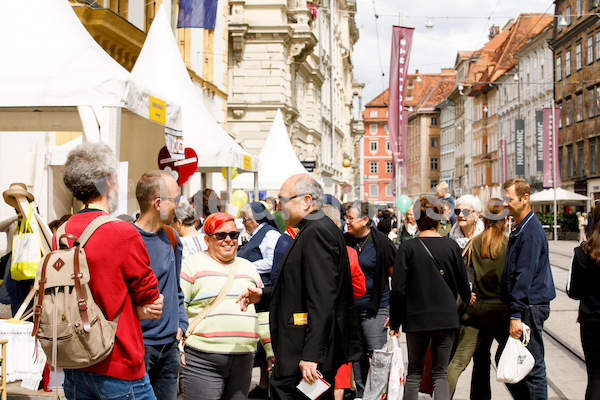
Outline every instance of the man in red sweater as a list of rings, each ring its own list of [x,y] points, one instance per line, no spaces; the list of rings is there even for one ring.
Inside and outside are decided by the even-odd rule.
[[[84,369],[65,369],[64,391],[67,399],[84,398],[88,399],[117,398],[155,399],[144,365],[144,346],[139,319],[161,319],[163,298],[158,289],[156,276],[149,266],[150,260],[143,241],[137,229],[124,221],[116,221],[100,226],[88,241],[85,247],[90,274],[90,286],[94,299],[108,320],[118,319],[114,348],[109,356],[100,362]],[[84,142],[69,153],[62,173],[64,184],[72,193],[74,197],[85,204],[81,211],[71,217],[66,223],[66,232],[79,237],[90,222],[97,217],[115,211],[118,203],[118,183],[116,173],[117,162],[111,148],[105,144]],[[55,249],[57,237],[52,241]]]

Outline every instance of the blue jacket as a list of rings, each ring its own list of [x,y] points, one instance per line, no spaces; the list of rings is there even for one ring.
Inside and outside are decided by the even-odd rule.
[[[546,304],[556,297],[555,289],[549,259],[548,243],[546,235],[539,220],[531,210],[510,235],[507,251],[504,271],[502,279],[502,290],[501,295],[502,301],[508,305],[508,312],[511,319],[521,319],[526,308],[530,305]]]

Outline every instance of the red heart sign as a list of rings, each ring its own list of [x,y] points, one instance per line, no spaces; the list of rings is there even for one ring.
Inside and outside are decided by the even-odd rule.
[[[198,160],[196,152],[191,148],[184,148],[184,159],[176,159],[172,158],[166,146],[164,146],[160,151],[158,157],[158,164],[160,169],[171,173],[176,180],[179,186],[186,182],[196,171],[197,169]]]

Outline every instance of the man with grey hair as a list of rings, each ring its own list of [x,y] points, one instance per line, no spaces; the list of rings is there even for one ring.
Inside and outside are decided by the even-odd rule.
[[[184,302],[184,296],[180,284],[180,278],[182,254],[182,244],[175,230],[166,224],[171,223],[175,217],[175,209],[182,200],[177,182],[167,171],[155,170],[143,174],[136,186],[136,196],[140,209],[140,217],[134,224],[144,240],[150,259],[150,265],[158,278],[159,288],[164,296],[164,315],[159,321],[142,321],[146,368],[155,394],[158,400],[172,400],[177,398],[177,381],[180,357],[177,345],[189,325]]]
[[[279,196],[287,225],[301,229],[281,261],[274,286],[262,289],[250,288],[241,293],[238,300],[244,312],[249,303],[259,303],[258,308],[269,306],[270,315],[271,337],[276,360],[271,381],[271,394],[274,399],[300,399],[303,395],[295,388],[302,379],[311,384],[318,380],[320,375],[332,385],[320,398],[332,400],[335,374],[340,365],[360,359],[362,349],[358,319],[354,302],[350,269],[346,247],[341,231],[321,210],[324,196],[321,186],[308,174],[299,174],[291,177],[283,183]]]
[[[118,318],[114,347],[110,355],[100,362],[84,369],[65,369],[64,393],[68,399],[81,398],[97,399],[110,397],[117,398],[155,399],[144,366],[144,350],[140,319],[157,319],[161,318],[163,297],[159,292],[156,276],[149,266],[150,260],[141,236],[131,224],[116,219],[99,227],[85,244],[86,256],[90,274],[90,288],[95,301],[109,321]],[[62,173],[64,184],[72,192],[74,197],[84,203],[84,207],[66,222],[65,233],[79,237],[90,223],[98,217],[114,211],[117,206],[118,183],[116,173],[117,162],[109,146],[105,144],[85,142],[69,152]],[[53,237],[53,249],[57,248],[57,238]]]

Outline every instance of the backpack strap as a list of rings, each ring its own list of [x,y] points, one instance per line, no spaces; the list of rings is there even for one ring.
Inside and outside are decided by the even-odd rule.
[[[119,220],[109,215],[100,215],[90,222],[82,233],[79,238],[79,243],[80,247],[84,247],[87,242],[94,232],[101,226],[110,222],[117,221]]]
[[[174,252],[176,251],[177,242],[177,238],[175,232],[173,228],[167,225],[163,225],[163,229],[164,229],[168,236]]]

